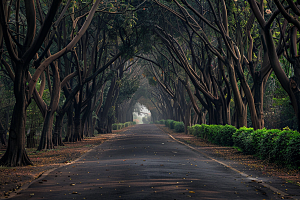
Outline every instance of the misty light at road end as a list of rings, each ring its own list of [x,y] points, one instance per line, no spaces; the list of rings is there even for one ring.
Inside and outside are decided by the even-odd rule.
[[[149,124],[151,120],[151,113],[146,106],[143,105],[138,102],[137,102],[134,107],[133,117],[133,121],[134,121],[138,124]]]

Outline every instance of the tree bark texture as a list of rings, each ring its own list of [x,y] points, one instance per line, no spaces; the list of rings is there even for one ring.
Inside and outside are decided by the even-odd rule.
[[[20,166],[33,165],[29,158],[26,152],[25,147],[25,134],[26,112],[26,100],[25,85],[26,87],[25,80],[25,75],[26,71],[21,66],[16,69],[15,79],[14,92],[16,100],[15,106],[14,106],[11,124],[9,134],[8,146],[6,152],[0,160],[0,165],[8,166],[11,167]]]

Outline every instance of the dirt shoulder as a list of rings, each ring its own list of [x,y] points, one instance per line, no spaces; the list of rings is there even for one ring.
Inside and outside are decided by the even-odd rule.
[[[52,150],[42,151],[36,151],[36,148],[32,148],[26,149],[27,153],[34,165],[30,166],[20,167],[4,167],[0,166],[0,198],[7,196],[12,192],[18,189],[23,185],[31,182],[40,176],[47,171],[67,164],[75,160],[80,157],[85,153],[109,139],[113,137],[117,134],[122,132],[128,129],[128,127],[121,130],[115,131],[111,134],[100,134],[90,138],[86,138],[82,141],[73,143],[68,142],[64,143],[64,146],[54,147],[56,148]],[[0,158],[5,153],[5,149],[0,149]]]
[[[273,176],[278,177],[286,181],[300,186],[300,170],[292,170],[285,168],[280,167],[272,163],[270,163],[266,160],[261,160],[251,155],[245,155],[236,149],[229,147],[225,147],[217,145],[212,144],[200,138],[198,138],[192,135],[187,135],[183,133],[177,133],[163,125],[157,124],[155,125],[165,132],[171,135],[178,140],[187,144],[194,147],[200,147],[205,149],[205,153],[207,153],[215,157],[220,157],[236,161],[253,169],[261,171],[262,174],[266,174],[269,176]]]

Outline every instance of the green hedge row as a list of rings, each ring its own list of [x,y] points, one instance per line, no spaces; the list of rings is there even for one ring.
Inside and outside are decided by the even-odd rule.
[[[270,161],[278,164],[282,166],[286,166],[292,168],[296,168],[300,169],[300,133],[296,131],[289,130],[288,128],[283,130],[275,129],[261,129],[255,130],[255,132],[253,128],[248,128],[244,127],[237,129],[233,126],[229,125],[208,125],[204,124],[200,125],[196,125],[187,128],[191,134],[209,141],[215,144],[226,146],[234,146],[239,148],[239,150],[246,154],[255,155],[262,159],[266,159]]]
[[[184,127],[184,123],[182,122],[174,121],[174,128],[176,132],[181,133],[179,132],[184,132],[185,131]]]
[[[174,120],[169,119],[165,120],[155,121],[154,124],[163,124],[171,129],[175,129],[175,131],[179,133],[180,132],[184,132],[184,124],[185,123],[176,121]]]
[[[163,119],[159,121],[159,124],[165,124],[165,119],[164,121]]]
[[[119,130],[126,127],[133,125],[137,124],[136,123],[135,121],[132,122],[118,123],[113,124],[112,126],[113,130]]]
[[[251,154],[256,155],[261,159],[265,159],[283,166],[287,166],[293,168],[300,168],[300,133],[296,131],[290,130],[288,128],[283,130],[273,129],[260,129],[255,131],[251,128],[242,127],[235,132],[233,136],[234,145],[242,151],[247,154]]]
[[[163,119],[159,121],[155,121],[154,124],[165,124],[165,121],[167,120],[163,120]]]
[[[164,122],[165,126],[169,127],[171,129],[175,129],[175,131],[179,133],[180,132],[184,132],[184,123],[182,122],[174,121],[176,120],[166,119],[168,120],[164,120]]]
[[[236,132],[237,129],[233,126],[229,125],[211,125],[201,124],[203,125],[196,124],[196,125],[189,127],[188,126],[188,131],[193,135],[204,139],[209,141],[215,144],[217,144],[225,146],[231,146],[234,144],[233,141],[232,135]]]

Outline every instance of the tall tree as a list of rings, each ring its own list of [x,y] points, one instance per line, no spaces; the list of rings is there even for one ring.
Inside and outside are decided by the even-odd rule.
[[[27,86],[27,81],[30,63],[40,48],[51,27],[54,18],[61,2],[60,0],[52,2],[44,22],[36,36],[36,6],[35,2],[32,0],[24,2],[25,11],[25,15],[27,23],[27,31],[24,33],[25,39],[19,36],[24,35],[21,33],[19,21],[20,1],[17,1],[15,8],[15,24],[17,35],[16,41],[13,34],[9,31],[10,29],[8,22],[12,16],[11,15],[11,5],[13,1],[1,1],[0,6],[0,14],[1,30],[13,67],[7,68],[11,75],[14,82],[14,93],[16,100],[12,117],[7,151],[1,159],[0,164],[7,166],[20,166],[32,164],[27,155],[25,148],[25,134],[26,112],[26,108],[28,105],[31,95],[28,95],[26,88]]]
[[[277,0],[273,1],[276,5],[275,9],[267,8],[271,15],[266,19],[264,12],[268,10],[264,10],[264,6],[269,6],[264,4],[266,2],[260,1],[259,3],[254,0],[249,0],[250,5],[253,12],[265,35],[267,49],[270,60],[271,65],[281,85],[286,92],[288,94],[296,116],[298,120],[298,131],[300,126],[300,88],[299,83],[300,77],[298,52],[297,47],[298,40],[297,33],[300,29],[300,22],[295,16],[300,16],[299,2],[294,2],[290,0],[286,1],[286,5]],[[281,30],[281,39],[278,43],[285,47],[285,52],[284,54],[287,60],[292,64],[294,72],[294,77],[289,78],[281,66],[280,62],[279,57],[276,52],[276,43],[273,38],[273,26],[276,19],[277,19],[278,25]],[[291,29],[289,30],[286,29],[287,23],[291,25]],[[280,15],[286,20],[281,24]],[[288,37],[289,38],[285,38],[286,32],[289,32]],[[286,41],[290,41],[290,45],[286,44]],[[288,46],[290,49],[290,54],[287,50]]]

